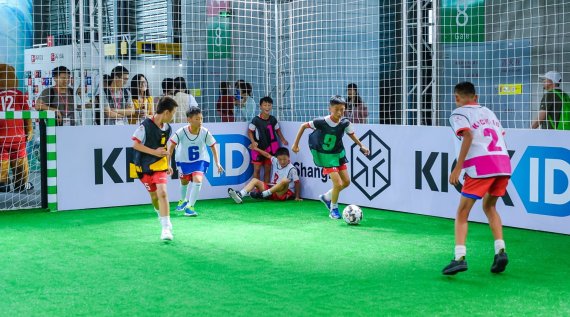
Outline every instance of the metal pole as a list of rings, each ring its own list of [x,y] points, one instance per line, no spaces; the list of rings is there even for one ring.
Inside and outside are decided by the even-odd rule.
[[[79,52],[80,74],[79,87],[80,91],[85,82],[84,65],[83,51],[84,52],[83,46],[85,41],[84,36],[84,25],[85,27],[84,18],[84,4],[83,0],[81,0],[79,8],[79,23],[80,37]],[[82,109],[85,109],[85,104],[84,98],[83,94],[81,100]],[[83,122],[83,117],[82,120]]]
[[[271,52],[270,53],[269,40],[269,30],[270,32],[269,23],[269,11],[268,6],[266,1],[264,4],[264,8],[265,20],[264,18],[265,26],[265,82],[266,96],[267,94],[268,96],[271,91],[270,86],[270,63],[269,59]]]
[[[407,21],[408,0],[402,0],[401,8],[402,12],[402,63],[401,71],[402,85],[401,91],[402,97],[401,111],[402,117],[402,124],[407,124],[408,94],[408,80],[407,76],[408,60],[408,28]]]
[[[70,8],[71,10],[71,28],[72,50],[72,55],[71,59],[72,63],[71,65],[72,75],[75,81],[76,54],[77,48],[76,27],[76,0],[70,0],[71,4]]]
[[[439,125],[439,101],[438,103],[439,95],[439,66],[438,62],[439,54],[439,32],[438,15],[439,9],[437,0],[432,0],[432,41],[431,45],[432,49],[432,112],[432,125]]]
[[[279,110],[282,106],[282,100],[280,82],[281,82],[280,77],[280,56],[279,47],[280,35],[279,12],[278,1],[275,1],[274,9],[275,11],[275,17],[274,21],[275,25],[275,69],[276,91],[277,107]],[[278,118],[281,118],[280,113],[278,113]]]
[[[423,81],[422,70],[423,62],[422,31],[423,25],[422,14],[423,6],[422,4],[423,0],[416,0],[416,54],[416,77],[417,83],[416,92],[417,96],[416,101],[416,119],[416,125],[421,125],[422,117],[422,111],[423,89]]]
[[[290,1],[288,5],[289,5],[289,42],[290,40],[289,47],[290,52],[289,59],[289,76],[290,82],[289,91],[290,97],[289,101],[290,103],[290,107],[291,121],[295,117],[293,116],[295,107],[294,106],[294,63],[293,65],[294,59],[294,52],[293,29],[293,25],[292,21],[293,17],[293,1]]]
[[[98,21],[99,43],[99,102],[100,120],[101,120],[100,124],[102,125],[104,121],[104,110],[102,105],[103,95],[103,87],[104,83],[103,79],[104,69],[104,54],[103,31],[103,0],[98,0]],[[93,109],[94,119],[95,117],[95,106]],[[98,93],[94,91],[93,96],[94,96]]]

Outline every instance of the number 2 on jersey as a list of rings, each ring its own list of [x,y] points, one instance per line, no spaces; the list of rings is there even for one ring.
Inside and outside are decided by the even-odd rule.
[[[327,134],[324,136],[323,145],[323,150],[328,151],[332,150],[333,149],[336,142],[336,135],[331,134]]]
[[[489,152],[502,151],[501,147],[496,145],[498,141],[499,138],[496,131],[495,130],[490,128],[487,128],[483,130],[484,136],[488,137],[490,136],[491,137],[491,141],[488,146],[487,149]]]

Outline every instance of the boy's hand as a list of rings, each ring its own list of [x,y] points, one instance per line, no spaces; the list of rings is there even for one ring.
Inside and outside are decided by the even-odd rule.
[[[462,169],[457,164],[456,167],[455,167],[450,175],[449,179],[449,183],[455,186],[456,185],[459,183],[459,177]]]
[[[360,149],[361,152],[366,156],[367,156],[371,153],[370,152],[366,147],[362,146]]]
[[[252,150],[253,149],[258,147],[258,143],[254,141],[252,141],[250,147],[251,145]]]
[[[288,144],[288,141],[285,139],[284,139],[280,142],[285,146],[289,145]]]
[[[158,157],[166,157],[168,155],[168,151],[164,148],[160,147],[162,148],[154,149],[155,153],[154,155]]]
[[[172,175],[173,174],[173,170],[172,167],[169,166],[167,171],[167,175]]]
[[[223,167],[218,163],[217,162],[217,167],[219,175],[220,173],[221,175],[224,171]]]
[[[293,145],[292,149],[291,149],[294,153],[298,153],[299,152],[299,148],[298,145]]]

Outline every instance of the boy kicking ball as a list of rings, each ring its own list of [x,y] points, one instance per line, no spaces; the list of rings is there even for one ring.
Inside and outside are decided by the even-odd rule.
[[[270,184],[264,182],[254,177],[241,191],[236,191],[229,187],[228,194],[235,202],[239,204],[243,202],[243,198],[249,195],[253,198],[260,199],[267,199],[279,201],[294,199],[301,202],[300,193],[300,184],[297,169],[291,163],[288,149],[283,147],[279,148],[274,156],[256,147],[252,147],[252,150],[256,151],[265,157],[271,160],[272,166],[272,175]]]

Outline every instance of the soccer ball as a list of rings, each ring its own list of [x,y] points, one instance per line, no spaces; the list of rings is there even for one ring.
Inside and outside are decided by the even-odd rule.
[[[359,224],[363,217],[363,214],[361,208],[355,205],[352,205],[352,204],[345,207],[342,214],[343,218],[347,224],[351,225],[355,225]]]

